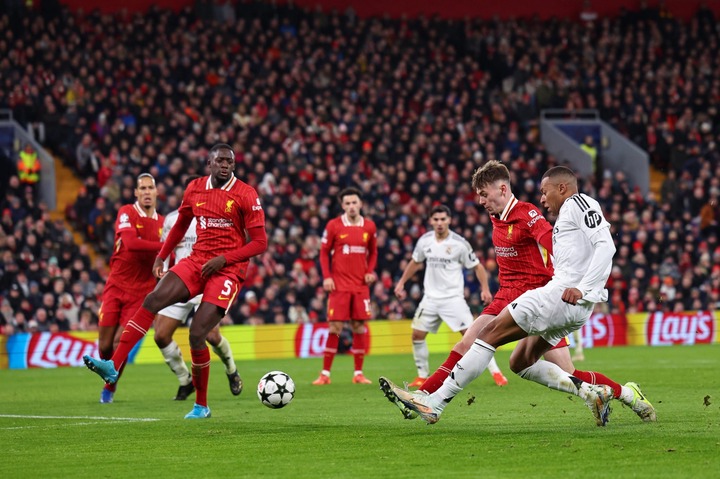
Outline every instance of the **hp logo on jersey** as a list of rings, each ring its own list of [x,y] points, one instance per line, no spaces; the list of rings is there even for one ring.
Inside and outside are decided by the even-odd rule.
[[[602,217],[597,211],[591,210],[586,213],[584,220],[585,223],[588,228],[594,228],[600,225],[602,221]]]

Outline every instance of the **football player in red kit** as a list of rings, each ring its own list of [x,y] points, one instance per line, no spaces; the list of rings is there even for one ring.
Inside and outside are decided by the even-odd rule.
[[[192,411],[184,417],[190,419],[211,417],[207,402],[207,389],[209,376],[210,356],[206,343],[207,334],[221,321],[242,286],[250,258],[265,251],[267,247],[264,212],[255,189],[238,179],[233,173],[235,166],[235,153],[228,144],[216,144],[210,151],[208,161],[211,175],[192,181],[185,192],[176,223],[155,260],[152,271],[161,280],[153,291],[147,295],[141,307],[126,326],[111,362],[84,356],[85,365],[109,383],[116,382],[118,369],[124,364],[131,349],[148,332],[157,311],[178,302],[185,302],[199,294],[204,294],[191,325],[189,338],[191,350],[193,383],[196,390],[196,402]],[[190,256],[182,260],[165,273],[163,262],[182,239],[193,218],[197,218],[197,239]]]
[[[338,347],[339,337],[344,325],[349,321],[353,336],[352,351],[354,358],[354,369],[353,384],[368,384],[372,383],[362,373],[367,338],[365,322],[371,318],[371,311],[369,285],[376,280],[375,270],[377,259],[376,226],[373,221],[361,215],[362,201],[360,191],[355,188],[346,188],[338,195],[344,214],[329,221],[323,234],[320,256],[323,278],[323,287],[328,293],[328,310],[329,332],[323,359],[323,369],[313,385],[330,385],[330,371]]]
[[[110,274],[103,291],[102,302],[99,312],[99,333],[98,346],[100,357],[105,360],[111,358],[119,338],[118,334],[141,305],[144,298],[155,286],[157,281],[149,265],[161,247],[160,240],[164,218],[156,212],[157,191],[154,177],[146,172],[137,177],[135,193],[137,200],[134,204],[122,206],[119,210],[115,224],[115,237],[113,253],[110,262]],[[100,403],[113,403],[116,383],[105,385],[101,394]]]

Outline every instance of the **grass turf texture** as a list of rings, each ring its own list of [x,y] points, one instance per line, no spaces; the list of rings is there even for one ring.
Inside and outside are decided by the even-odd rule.
[[[427,426],[419,419],[407,420],[384,398],[377,385],[351,385],[352,357],[336,357],[331,386],[316,387],[309,385],[320,369],[320,360],[266,360],[237,363],[246,388],[239,397],[231,396],[221,363],[213,361],[209,396],[213,417],[207,420],[183,420],[194,401],[172,402],[178,383],[164,364],[127,367],[113,404],[98,404],[101,379],[83,368],[0,370],[0,477],[14,478],[35,477],[81,478],[168,477],[370,478],[375,477],[574,477],[718,477],[720,469],[720,346],[689,347],[589,349],[579,368],[600,371],[623,383],[636,380],[657,409],[658,424],[642,423],[634,413],[615,400],[609,426],[599,429],[581,399],[522,380],[504,368],[511,384],[499,389],[485,373],[450,404],[437,425]],[[292,404],[281,410],[270,410],[259,403],[254,388],[264,372],[281,369],[294,379],[298,390]],[[375,381],[382,374],[398,382],[413,379],[415,373],[411,356],[368,356],[364,372]],[[158,421],[134,422],[95,418],[152,418]],[[506,366],[509,353],[499,352],[498,363]],[[433,354],[431,364],[436,365],[445,357]],[[7,417],[12,416],[56,416],[60,418]]]

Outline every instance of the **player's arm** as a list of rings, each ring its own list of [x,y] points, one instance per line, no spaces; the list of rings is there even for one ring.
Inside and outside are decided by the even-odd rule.
[[[327,291],[334,291],[335,287],[334,281],[332,275],[330,261],[330,254],[333,248],[335,233],[334,229],[331,228],[331,224],[328,224],[323,233],[319,255],[320,262],[323,278],[323,288]]]
[[[478,262],[474,269],[475,274],[481,286],[481,299],[483,303],[487,304],[492,301],[492,294],[490,291],[489,285],[488,274],[482,263]]]
[[[551,255],[553,251],[552,238],[552,226],[537,209],[535,210],[538,216],[530,220],[534,223],[530,227],[530,232],[535,241],[539,244]]]
[[[167,237],[155,260],[153,267],[153,273],[157,278],[161,278],[164,274],[164,262],[183,238],[194,216],[189,203],[184,203],[178,211],[177,220],[167,235]]]
[[[569,288],[564,291],[562,299],[571,304],[576,304],[581,299],[590,302],[596,302],[601,301],[601,293],[607,280],[612,264],[612,259],[616,251],[610,230],[610,225],[601,214],[591,209],[583,213],[576,208],[572,210],[572,220],[585,235],[591,243],[593,251],[591,260],[587,270],[576,288]],[[585,220],[593,214],[599,216],[601,222]]]
[[[416,261],[413,257],[408,263],[405,268],[401,277],[396,284],[394,290],[394,294],[401,300],[405,299],[407,295],[405,290],[405,286],[406,282],[416,274],[423,267],[423,263]]]
[[[223,266],[246,261],[255,256],[259,255],[267,250],[267,237],[264,225],[260,226],[257,226],[247,229],[249,240],[246,244],[234,251],[217,257],[218,258],[224,257],[226,262]]]
[[[161,243],[157,241],[146,240],[138,237],[137,229],[133,228],[119,230],[119,235],[122,242],[130,252],[160,251]]]
[[[376,230],[375,226],[373,226],[368,243],[367,269],[364,276],[364,280],[366,284],[370,284],[374,282],[377,278],[375,271],[377,264],[378,253],[377,248],[377,239]]]
[[[593,255],[588,269],[577,287],[582,295],[581,297],[590,301],[595,302],[600,299],[595,297],[597,292],[602,290],[607,280],[608,272],[612,264],[612,259],[616,250],[609,227],[605,227],[589,238],[593,247]]]

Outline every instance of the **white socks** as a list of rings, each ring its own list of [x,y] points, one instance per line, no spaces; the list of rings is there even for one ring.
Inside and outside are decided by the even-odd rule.
[[[184,386],[191,382],[191,375],[182,357],[182,354],[179,347],[175,341],[172,341],[169,345],[164,348],[160,349],[166,363],[177,377],[181,385]]]
[[[218,346],[211,346],[214,352],[221,360],[225,366],[226,374],[231,374],[237,371],[230,345],[227,339],[223,336],[221,336],[221,340]]]
[[[413,354],[417,370],[418,377],[423,378],[429,378],[429,351],[426,340],[412,340]]]
[[[481,340],[476,340],[470,350],[460,359],[442,385],[431,397],[441,403],[441,409],[465,387],[476,378],[487,368],[495,353],[495,348]]]
[[[587,395],[590,390],[588,383],[582,382],[577,378],[573,382],[572,375],[566,372],[554,363],[541,359],[531,366],[519,372],[518,375],[524,379],[530,380],[553,389],[573,394],[579,396],[583,399],[587,399]],[[580,387],[576,386],[580,383]]]

